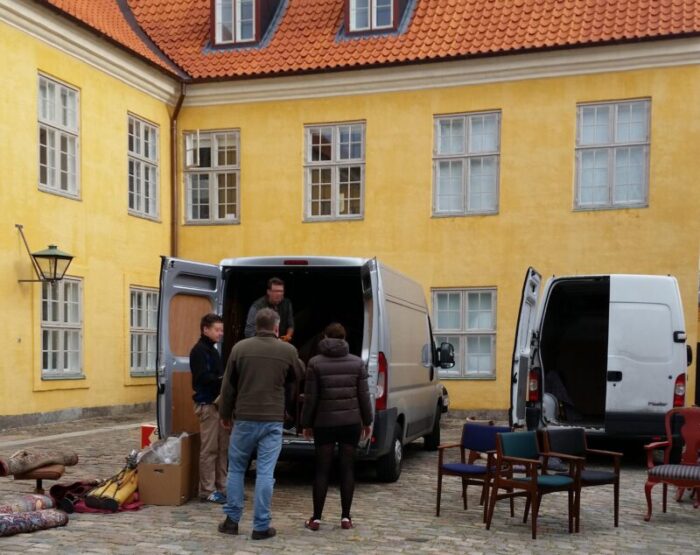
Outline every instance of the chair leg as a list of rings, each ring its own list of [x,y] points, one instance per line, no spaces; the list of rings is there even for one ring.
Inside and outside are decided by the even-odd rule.
[[[540,492],[533,492],[532,509],[532,517],[531,521],[532,529],[532,538],[536,539],[537,520],[541,498]]]
[[[647,481],[645,484],[645,495],[647,503],[647,514],[644,518],[645,521],[649,521],[651,517],[652,513],[652,504],[651,491],[655,484],[656,483]]]
[[[667,512],[667,496],[668,486],[665,482],[662,485],[662,512],[665,513]]]
[[[498,489],[495,480],[489,496],[488,505],[488,512],[486,520],[486,529],[489,530],[491,525],[493,515],[497,498],[497,493]]]
[[[45,493],[43,486],[42,479],[36,479],[36,486],[34,492],[34,493],[42,495]]]
[[[463,476],[462,481],[462,487],[463,507],[465,511],[468,508],[467,495],[467,481]]]
[[[510,510],[510,514],[511,518],[513,518],[515,514],[514,507],[514,498],[512,497],[509,498]],[[514,490],[510,490],[512,494],[512,492]]]
[[[490,485],[488,480],[484,478],[484,482],[482,488],[481,503],[483,506],[483,518],[484,524],[486,521],[487,513],[489,498],[489,487]]]
[[[619,479],[614,482],[614,526],[618,528],[619,518]]]
[[[569,531],[570,535],[574,529],[574,520],[573,516],[574,512],[574,490],[568,490],[568,519]]]
[[[442,482],[442,473],[438,472],[437,484],[436,507],[436,516],[439,517],[440,515],[441,496]]]
[[[523,519],[523,523],[526,523],[527,521],[531,503],[531,499],[529,495],[526,498],[526,502]]]

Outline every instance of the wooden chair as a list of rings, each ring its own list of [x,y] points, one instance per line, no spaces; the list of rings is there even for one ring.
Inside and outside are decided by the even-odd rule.
[[[652,443],[645,446],[647,453],[648,476],[645,486],[645,492],[647,503],[647,513],[644,520],[649,522],[652,512],[651,490],[658,483],[663,484],[662,510],[665,514],[667,507],[667,490],[669,485],[696,490],[700,489],[700,465],[697,460],[700,452],[700,407],[675,408],[667,412],[665,420],[666,434],[666,441]],[[680,464],[671,464],[671,453],[673,446],[675,423],[678,423],[678,431],[683,447]],[[664,448],[664,464],[654,466],[653,455],[653,450]],[[693,507],[700,507],[700,500],[697,495]]]
[[[561,458],[565,460],[572,456],[584,459],[590,455],[601,455],[613,458],[613,470],[590,470],[586,468],[584,462],[580,474],[580,488],[607,485],[613,485],[614,509],[614,526],[617,527],[619,522],[619,495],[620,473],[620,462],[623,454],[618,452],[589,449],[587,443],[585,432],[583,428],[562,428],[549,430],[544,433],[544,444],[545,450],[551,456]],[[576,499],[576,514],[580,517],[580,494]],[[578,532],[580,518],[576,518],[576,532]]]
[[[460,443],[446,444],[438,446],[438,466],[436,512],[436,516],[440,516],[442,486],[443,476],[451,476],[460,477],[462,481],[463,510],[468,509],[467,496],[468,485],[481,485],[482,491],[480,503],[484,505],[484,522],[486,517],[486,509],[488,505],[488,495],[491,473],[493,469],[496,444],[496,433],[509,432],[511,428],[469,422],[464,424]],[[445,451],[451,448],[460,448],[461,456],[461,462],[453,462],[447,463],[443,460]],[[480,465],[474,464],[483,454],[487,456],[486,464]]]
[[[486,529],[490,529],[496,503],[499,499],[519,497],[526,497],[526,507],[523,522],[527,521],[530,506],[532,506],[532,517],[531,522],[532,538],[536,539],[537,519],[542,495],[565,490],[568,494],[568,511],[569,533],[574,532],[574,519],[577,518],[575,499],[578,493],[582,459],[578,457],[567,457],[569,464],[569,475],[546,475],[549,456],[546,452],[540,452],[536,432],[511,432],[497,434],[496,466],[489,501]],[[521,465],[525,467],[526,477],[513,477],[513,465]],[[506,490],[506,493],[498,494],[499,490]]]
[[[64,465],[58,464],[51,464],[20,474],[14,475],[14,480],[35,480],[35,486],[34,493],[41,494],[45,493],[43,486],[43,480],[51,480],[53,481],[60,480],[65,471]]]

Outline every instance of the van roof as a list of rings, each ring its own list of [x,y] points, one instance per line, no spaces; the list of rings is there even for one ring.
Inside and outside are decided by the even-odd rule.
[[[359,267],[368,262],[371,258],[342,257],[320,256],[290,255],[288,256],[274,256],[252,257],[226,258],[221,261],[221,266],[259,266],[282,267],[307,266],[326,267]]]

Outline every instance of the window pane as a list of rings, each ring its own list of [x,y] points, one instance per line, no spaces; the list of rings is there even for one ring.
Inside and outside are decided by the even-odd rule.
[[[361,30],[370,28],[369,19],[369,4],[370,0],[351,0],[350,17],[350,30]]]
[[[208,168],[212,167],[212,156],[211,137],[208,135],[201,135],[199,139],[199,144],[198,148],[199,156],[199,168]]]
[[[332,203],[332,187],[331,183],[332,175],[330,168],[313,168],[311,171],[311,216],[326,216],[331,215]]]
[[[454,161],[442,161],[437,164],[437,211],[450,213],[453,212],[459,213],[464,211],[463,170],[463,164],[461,160]]]
[[[464,153],[464,143],[465,139],[464,134],[464,118],[443,118],[438,121],[438,154],[442,155],[459,154]]]
[[[229,42],[233,40],[233,0],[219,0],[220,6],[220,21],[218,21],[220,33],[220,40],[224,42]]]
[[[469,202],[468,206],[470,211],[495,211],[497,207],[497,157],[481,157],[469,159],[470,166],[469,173]]]
[[[233,166],[237,165],[237,147],[234,133],[216,134],[217,152],[217,166]]]
[[[450,369],[440,369],[439,372],[441,376],[458,377],[463,374],[464,362],[462,354],[462,339],[460,336],[440,335],[436,335],[435,339],[438,346],[444,342],[449,343],[453,346],[455,355],[455,366]]]
[[[208,174],[194,174],[189,176],[190,190],[190,197],[191,219],[196,220],[204,220],[209,219],[210,215],[209,204],[209,178]]]
[[[376,0],[376,14],[375,18],[377,27],[388,27],[392,25],[392,6],[393,0]]]
[[[359,166],[351,166],[349,167],[343,167],[339,168],[339,191],[338,196],[339,214],[344,215],[349,215],[360,214],[361,198],[361,179],[362,171]]]
[[[611,142],[610,129],[610,106],[584,106],[580,108],[581,112],[580,123],[581,128],[579,134],[581,145],[607,144]]]
[[[491,336],[469,336],[467,339],[467,366],[466,371],[470,374],[489,375],[493,373],[495,369],[493,353],[493,342]]]
[[[495,152],[498,148],[498,115],[490,114],[492,115],[473,116],[469,117],[470,127],[469,153]]]
[[[614,203],[644,203],[644,185],[645,151],[644,147],[631,147],[629,148],[619,148],[615,149],[615,166]]]
[[[461,312],[461,294],[457,292],[436,293],[437,312],[436,317],[436,329],[441,330],[461,330],[460,318]]]
[[[362,155],[362,131],[360,126],[339,126],[339,159],[343,160],[354,159],[361,159]]]
[[[494,322],[491,296],[491,292],[469,292],[468,296],[467,311],[468,329],[473,330],[487,330],[494,329]]]
[[[332,147],[333,129],[329,127],[322,128],[313,128],[309,130],[311,141],[311,161],[328,161],[332,159]]]
[[[583,150],[580,155],[581,165],[580,172],[579,197],[581,205],[599,205],[609,203],[608,164],[608,151],[605,149]]]
[[[237,209],[236,188],[236,179],[237,175],[234,173],[226,173],[224,174],[217,174],[217,187],[218,219],[224,219],[235,218]]]
[[[620,143],[633,142],[644,142],[648,140],[647,102],[623,103],[617,106],[617,115],[616,142]]]
[[[237,0],[238,35],[237,40],[247,41],[255,39],[254,30],[254,0]]]

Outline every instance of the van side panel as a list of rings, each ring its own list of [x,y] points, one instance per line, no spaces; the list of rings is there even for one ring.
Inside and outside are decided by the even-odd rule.
[[[674,331],[685,331],[679,291],[675,278],[660,276],[613,276],[610,281],[610,317],[608,347],[608,375],[606,398],[606,434],[649,435],[663,433],[663,416],[673,405],[673,393],[676,377],[685,372],[685,343],[674,341]]]

